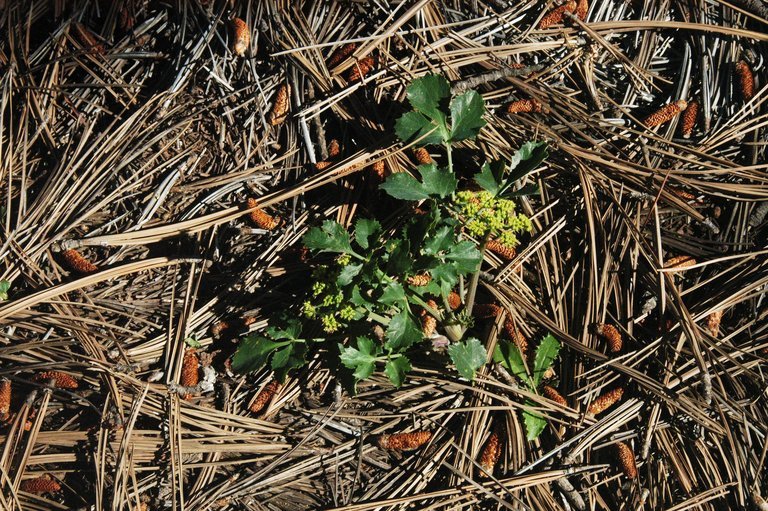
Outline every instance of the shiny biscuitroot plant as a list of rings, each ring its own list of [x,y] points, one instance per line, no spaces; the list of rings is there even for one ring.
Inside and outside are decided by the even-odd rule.
[[[400,387],[411,368],[411,358],[421,352],[447,351],[451,364],[462,377],[471,380],[487,359],[486,349],[478,339],[468,336],[482,259],[489,240],[515,246],[519,236],[533,229],[529,218],[517,212],[514,197],[536,192],[536,186],[519,187],[519,180],[537,167],[547,155],[546,144],[528,142],[515,155],[510,165],[500,161],[486,162],[475,174],[472,189],[461,190],[453,167],[452,146],[459,141],[475,138],[484,124],[485,102],[475,90],[452,97],[448,82],[437,74],[415,80],[406,90],[412,109],[399,118],[394,128],[401,141],[421,147],[435,145],[443,147],[447,165],[441,167],[434,161],[417,166],[417,176],[404,172],[391,174],[379,187],[395,199],[415,203],[414,212],[397,228],[385,230],[376,219],[358,219],[350,230],[330,219],[306,232],[302,243],[314,253],[334,254],[333,259],[315,266],[298,316],[286,321],[276,317],[264,331],[245,337],[233,359],[233,367],[243,373],[269,366],[280,380],[289,372],[305,365],[308,354],[321,344],[327,357],[339,357],[327,365],[347,369],[355,384],[381,368],[394,385]],[[419,318],[431,317],[436,328],[425,333]]]

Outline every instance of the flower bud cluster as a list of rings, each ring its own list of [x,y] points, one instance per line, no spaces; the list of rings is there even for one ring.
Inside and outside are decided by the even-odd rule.
[[[495,238],[504,245],[514,246],[519,243],[517,235],[523,232],[528,232],[532,230],[532,223],[527,216],[515,213],[515,203],[509,200],[495,197],[490,192],[484,191],[477,192],[467,191],[462,191],[455,194],[460,213],[466,218],[466,228],[474,236],[481,238],[489,235]]]
[[[345,299],[343,292],[336,283],[341,269],[350,263],[350,255],[343,254],[337,258],[335,265],[331,266],[326,265],[318,266],[312,273],[312,286],[308,296],[302,306],[302,314],[309,320],[319,320],[324,331],[329,334],[334,334],[359,316],[354,306],[348,304],[344,305]]]

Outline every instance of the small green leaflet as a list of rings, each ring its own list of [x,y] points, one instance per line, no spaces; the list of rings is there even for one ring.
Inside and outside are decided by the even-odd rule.
[[[541,382],[543,374],[549,369],[555,359],[558,355],[561,346],[558,340],[553,337],[552,334],[548,334],[545,338],[541,340],[536,350],[533,373],[533,387],[537,389]]]
[[[450,196],[455,190],[458,184],[456,177],[446,169],[438,169],[435,162],[419,166],[418,170],[422,178],[422,183],[408,173],[402,172],[392,174],[379,186],[392,197],[403,200],[424,200],[431,197],[444,198]]]
[[[342,287],[347,285],[351,283],[355,277],[359,274],[363,267],[363,264],[348,264],[341,270],[339,275],[337,279],[337,284]]]
[[[421,146],[440,144],[446,140],[445,133],[437,128],[439,127],[419,112],[411,111],[398,118],[395,124],[395,131],[398,137],[404,142],[417,141]]]
[[[237,350],[232,359],[232,367],[236,372],[245,373],[255,371],[260,369],[266,365],[272,352],[293,342],[289,340],[285,341],[277,342],[259,334],[254,334],[247,337],[241,341]]]
[[[349,234],[343,226],[337,222],[332,220],[327,220],[322,224],[322,228],[313,227],[304,235],[303,242],[307,248],[321,252],[353,253],[350,242]]]
[[[389,359],[385,366],[385,373],[394,386],[398,388],[403,384],[406,375],[412,368],[409,359],[402,355],[398,357]]]
[[[6,280],[0,280],[0,301],[3,301],[8,300],[8,292],[10,288],[10,282]]]
[[[414,80],[407,88],[407,96],[414,109],[435,120],[445,120],[445,116],[441,108],[443,101],[450,96],[450,84],[442,75],[432,74]]]
[[[184,341],[189,347],[194,348],[198,348],[202,347],[202,345],[194,336],[190,336],[186,338],[185,337]]]
[[[372,241],[375,241],[381,233],[381,226],[378,221],[369,219],[359,219],[355,225],[355,230],[354,234],[356,243],[364,249],[368,249]]]
[[[470,90],[453,99],[450,105],[451,115],[451,141],[454,142],[476,137],[482,127],[486,124],[482,117],[485,112],[484,100],[476,91]]]
[[[494,195],[497,195],[502,188],[504,183],[505,162],[502,160],[495,160],[490,162],[485,162],[482,167],[480,172],[474,178],[475,182],[484,189]]]
[[[345,347],[339,343],[340,359],[343,365],[348,368],[354,370],[354,377],[358,380],[362,380],[368,378],[375,370],[376,357],[381,353],[381,347],[369,338],[360,336],[356,340],[357,348],[349,346]]]
[[[485,348],[477,338],[471,338],[464,342],[460,342],[453,344],[448,347],[448,353],[456,368],[460,375],[468,380],[473,380],[477,370],[485,364],[487,359],[487,353]]]
[[[392,317],[386,331],[386,348],[395,352],[400,352],[405,350],[413,344],[422,340],[422,333],[420,327],[410,315],[407,310],[403,310]]]
[[[543,141],[536,142],[528,141],[514,154],[510,163],[510,169],[511,173],[509,177],[510,182],[516,181],[524,177],[540,165],[548,157],[548,149],[547,142]]]
[[[498,363],[510,371],[516,376],[526,383],[529,388],[531,387],[531,380],[527,373],[526,366],[519,348],[514,342],[503,340],[499,340],[494,350],[493,358],[494,362]]]
[[[523,415],[526,432],[526,438],[530,441],[535,440],[542,432],[546,427],[548,422],[544,417],[532,411],[526,410],[523,411]],[[535,404],[531,401],[526,401],[526,404],[532,406]]]
[[[272,368],[278,381],[283,382],[290,371],[302,367],[306,364],[305,356],[307,347],[305,342],[294,342],[274,352],[271,363]]]

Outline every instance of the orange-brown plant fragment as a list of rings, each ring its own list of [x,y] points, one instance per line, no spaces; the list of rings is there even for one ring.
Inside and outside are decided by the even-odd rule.
[[[199,363],[200,359],[195,348],[188,348],[185,353],[182,364],[180,384],[184,387],[195,387],[199,382]],[[184,399],[191,399],[193,395],[187,394]]]
[[[685,139],[689,139],[696,125],[698,117],[699,105],[698,101],[693,101],[689,102],[687,107],[683,113],[682,118],[682,134]]]
[[[10,379],[4,378],[0,380],[0,421],[4,420],[8,417],[10,412],[11,390],[11,384]]]
[[[347,81],[351,83],[358,81],[365,77],[375,65],[375,61],[373,57],[368,56],[363,58],[356,62],[354,66],[350,70],[348,74]]]
[[[492,252],[498,255],[502,258],[508,261],[513,259],[516,255],[516,251],[514,247],[507,245],[503,244],[497,240],[489,240],[486,245],[486,248]]]
[[[381,435],[377,438],[377,442],[380,448],[388,450],[409,451],[417,449],[427,443],[431,438],[433,434],[431,431],[422,431],[407,433],[403,433],[388,435]]]
[[[495,304],[475,304],[472,311],[472,315],[476,318],[483,319],[492,318],[498,316],[502,311],[501,307]]]
[[[98,271],[98,267],[89,261],[84,257],[75,249],[69,249],[62,252],[61,255],[68,268],[80,274],[89,274]]]
[[[506,110],[507,114],[522,113],[539,113],[543,110],[542,105],[538,100],[534,99],[524,99],[520,100],[514,101],[508,104]]]
[[[334,51],[327,62],[327,66],[329,69],[334,67],[340,63],[353,53],[357,47],[357,43],[347,43],[342,46]]]
[[[687,102],[684,100],[678,100],[678,101],[665,105],[647,117],[644,121],[645,126],[652,128],[660,125],[674,118],[687,108]]]
[[[59,371],[44,371],[35,374],[34,379],[37,382],[44,383],[53,382],[54,387],[73,390],[79,387],[78,381],[70,375]]]
[[[422,164],[429,164],[434,161],[431,156],[427,149],[422,147],[423,148],[418,148],[414,150],[414,157],[417,163],[421,165]]]
[[[272,379],[257,395],[249,407],[249,412],[256,414],[260,413],[271,401],[276,393],[281,389],[281,385],[276,379]]]
[[[508,315],[504,323],[504,331],[507,337],[508,338],[513,341],[520,351],[523,358],[527,358],[528,340],[517,327],[516,329],[514,322]]]
[[[251,36],[249,27],[244,20],[234,17],[231,21],[231,25],[233,37],[233,45],[232,50],[235,55],[240,56],[244,56],[250,45]]]
[[[750,101],[754,96],[755,81],[753,73],[748,63],[744,60],[740,60],[735,67],[736,74],[739,91],[744,101]]]
[[[501,427],[494,427],[481,452],[479,463],[480,465],[487,473],[492,475],[495,468],[501,456],[503,444]]]
[[[615,446],[617,453],[617,458],[623,474],[630,479],[635,479],[637,476],[637,469],[634,454],[630,446],[623,442],[619,442]]]
[[[723,314],[723,310],[717,310],[710,313],[707,317],[707,327],[709,331],[713,337],[717,337],[719,330],[720,325]]]
[[[333,139],[329,142],[328,147],[328,154],[330,158],[333,158],[338,157],[341,151],[340,148],[340,144],[338,140],[337,139]]]
[[[542,393],[544,397],[557,403],[563,406],[567,406],[567,400],[553,387],[546,385],[542,387]]]
[[[290,96],[290,92],[287,83],[281,84],[276,93],[274,102],[267,119],[271,126],[276,126],[283,123],[287,117],[287,114],[289,110]]]
[[[422,287],[428,285],[432,280],[431,276],[427,273],[417,274],[407,278],[407,283],[412,286],[418,287]]]
[[[451,291],[448,296],[448,303],[452,310],[456,310],[461,306],[462,302],[461,298],[457,292],[453,291]]]
[[[250,217],[253,223],[258,227],[265,230],[272,230],[280,225],[280,220],[268,214],[262,209],[258,207],[258,201],[250,197],[247,201],[247,206],[249,209],[256,208],[250,213]]]
[[[44,475],[36,478],[23,480],[20,485],[20,489],[25,492],[37,494],[52,493],[60,491],[61,487],[59,483],[47,475]]]
[[[553,25],[558,24],[562,22],[566,13],[572,13],[576,11],[577,7],[577,3],[574,1],[568,1],[567,3],[551,10],[542,18],[539,24],[539,29],[546,29]]]
[[[380,179],[378,180],[383,180],[386,176],[386,164],[384,160],[378,160],[371,165],[371,169],[374,174]]]
[[[663,268],[684,268],[692,266],[696,264],[696,259],[691,256],[687,255],[682,255],[671,258],[664,262]]]
[[[606,342],[609,348],[610,352],[615,353],[620,352],[623,345],[623,341],[621,333],[614,325],[602,323],[596,323],[594,329],[595,333]]]
[[[83,24],[79,23],[73,23],[72,25],[75,31],[75,34],[78,41],[84,48],[98,54],[105,54],[105,49],[95,34]]]
[[[583,21],[586,19],[588,13],[589,7],[588,0],[578,0],[578,1],[575,13],[578,18]]]
[[[591,415],[597,415],[603,412],[621,400],[624,392],[624,387],[617,387],[597,397],[589,406],[587,413]]]

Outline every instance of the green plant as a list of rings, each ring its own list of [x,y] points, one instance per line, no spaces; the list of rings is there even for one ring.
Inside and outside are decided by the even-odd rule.
[[[514,246],[520,234],[531,229],[530,219],[516,212],[511,197],[535,191],[535,186],[515,190],[515,182],[539,165],[547,155],[545,143],[526,143],[516,154],[509,168],[503,161],[486,162],[473,178],[482,191],[457,190],[459,182],[453,167],[452,149],[455,142],[476,137],[484,123],[484,99],[474,90],[451,98],[449,83],[439,75],[431,75],[415,80],[406,90],[412,109],[399,118],[394,129],[402,141],[420,144],[444,146],[447,165],[441,168],[434,162],[417,167],[418,177],[405,172],[393,174],[379,187],[395,199],[420,202],[418,214],[410,215],[403,224],[385,231],[377,220],[359,218],[351,231],[331,219],[308,231],[302,242],[315,253],[335,254],[330,262],[317,266],[312,273],[312,285],[301,304],[302,321],[293,319],[283,329],[273,326],[242,341],[232,365],[238,371],[254,371],[269,363],[279,378],[305,363],[304,357],[311,346],[326,343],[326,354],[337,353],[341,365],[351,371],[355,383],[372,375],[379,364],[394,385],[400,387],[411,368],[411,359],[424,339],[418,316],[432,315],[443,332],[448,355],[461,376],[471,380],[488,359],[481,341],[467,336],[485,246],[492,237]],[[448,298],[457,290],[465,305],[454,311]],[[324,332],[323,336],[300,337],[301,332]]]
[[[6,280],[0,280],[0,301],[3,301],[8,300],[9,294],[8,296],[8,292],[10,288],[10,282]]]
[[[493,356],[494,361],[509,370],[522,381],[529,392],[537,393],[542,383],[544,376],[551,367],[558,354],[561,347],[560,342],[549,334],[540,341],[535,353],[532,372],[528,368],[522,353],[517,345],[510,341],[498,341]],[[531,440],[537,438],[547,425],[547,420],[536,412],[526,408],[523,412],[527,438]],[[535,404],[530,400],[526,400],[526,406],[532,406]]]

